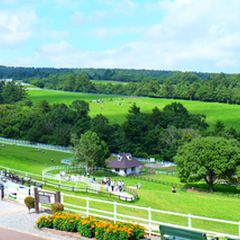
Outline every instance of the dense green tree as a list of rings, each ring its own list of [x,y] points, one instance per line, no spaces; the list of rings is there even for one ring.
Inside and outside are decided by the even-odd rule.
[[[94,167],[104,167],[106,158],[109,156],[109,151],[107,146],[105,142],[101,140],[95,132],[91,131],[87,131],[86,133],[81,136],[79,143],[75,143],[74,149],[75,153],[75,158],[76,162],[80,163],[84,166],[86,167],[87,171],[91,171]]]
[[[240,162],[240,151],[236,141],[230,140],[220,137],[200,137],[202,138],[197,138],[179,148],[175,160],[177,167],[178,173],[181,181],[186,182],[205,180],[209,188],[209,191],[213,191],[214,183],[219,179],[230,179],[235,173],[237,164]]]
[[[122,129],[124,133],[125,145],[123,150],[128,152],[132,152],[133,154],[137,154],[137,152],[139,156],[139,150],[143,144],[144,142],[145,135],[148,129],[148,126],[147,115],[144,114],[140,112],[140,108],[133,104],[134,105],[130,108],[129,113],[126,118],[127,119],[122,126]],[[138,151],[135,150],[138,149]]]
[[[0,103],[6,103],[11,104],[22,100],[26,98],[27,94],[25,89],[19,83],[12,81],[11,82],[3,83],[0,84]]]
[[[223,136],[225,131],[225,126],[223,122],[221,121],[217,121],[214,126],[214,131],[213,129],[214,135]]]
[[[97,114],[91,121],[91,130],[97,133],[100,138],[105,141],[109,145],[112,140],[113,129],[109,123],[109,121],[106,117],[101,114]]]
[[[90,124],[90,122],[91,120],[88,114],[89,112],[89,104],[86,102],[81,100],[77,100],[72,103],[71,107],[74,111],[75,112],[74,116],[74,120],[71,132],[74,133],[76,133],[79,137],[88,130],[90,129],[91,122]]]

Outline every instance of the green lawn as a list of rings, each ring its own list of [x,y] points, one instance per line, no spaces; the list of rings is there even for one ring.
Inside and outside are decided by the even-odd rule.
[[[0,165],[5,166],[11,168],[34,173],[41,174],[41,173],[43,169],[51,166],[60,165],[62,159],[71,157],[72,155],[68,153],[56,152],[57,151],[42,150],[38,151],[38,149],[18,146],[12,145],[0,144]]]
[[[47,100],[51,103],[62,103],[71,104],[72,101],[79,99],[87,101],[90,103],[90,115],[94,116],[101,113],[110,119],[111,122],[116,122],[120,123],[124,121],[126,115],[130,107],[134,103],[141,107],[142,112],[149,112],[156,106],[162,109],[166,105],[176,101],[182,103],[189,111],[193,113],[204,114],[207,116],[207,121],[210,125],[214,124],[216,120],[220,120],[224,122],[227,127],[233,127],[240,130],[240,113],[240,106],[220,103],[212,103],[196,101],[192,101],[171,99],[143,98],[145,97],[122,97],[105,95],[95,94],[77,93],[60,91],[42,90],[29,90],[29,96],[32,98],[33,102],[38,102],[42,100]],[[100,104],[92,101],[96,99],[101,99],[104,101]]]

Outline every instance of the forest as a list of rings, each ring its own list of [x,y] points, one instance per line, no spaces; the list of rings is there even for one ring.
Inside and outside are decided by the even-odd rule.
[[[107,145],[111,152],[131,152],[134,156],[145,157],[155,157],[159,159],[172,161],[179,147],[195,138],[203,136],[220,136],[232,139],[240,140],[240,133],[232,128],[226,129],[223,123],[218,121],[215,125],[213,129],[209,129],[204,115],[192,114],[181,104],[176,102],[165,106],[162,111],[156,107],[149,113],[142,113],[140,107],[133,104],[130,109],[125,121],[121,124],[110,124],[108,119],[104,116],[100,114],[91,118],[89,115],[89,105],[86,101],[78,100],[74,101],[71,105],[61,104],[56,104],[50,105],[47,101],[43,101],[33,104],[26,94],[26,90],[22,88],[23,93],[23,98],[10,103],[0,104],[0,136],[4,137],[29,140],[33,142],[39,142],[67,146],[72,145],[72,139],[80,138],[80,136],[90,130],[96,133]],[[18,92],[19,84],[12,84],[13,87],[8,96],[15,95],[14,91]]]

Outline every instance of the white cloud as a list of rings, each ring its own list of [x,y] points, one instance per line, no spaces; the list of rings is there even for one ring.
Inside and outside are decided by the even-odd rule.
[[[82,25],[88,23],[98,23],[98,21],[108,16],[108,14],[107,12],[98,10],[99,11],[94,11],[93,13],[89,14],[88,15],[81,11],[75,11],[72,15],[70,20],[72,21],[70,22],[77,26]]]
[[[43,63],[58,67],[112,67],[135,68],[181,70],[214,71],[239,72],[240,60],[240,13],[239,15],[240,4],[240,0],[203,0],[199,1],[195,0],[168,0],[157,2],[153,0],[146,9],[154,8],[154,11],[164,12],[163,18],[148,28],[127,26],[114,28],[99,27],[96,31],[96,34],[101,37],[107,37],[112,35],[127,34],[137,30],[141,33],[141,37],[137,40],[123,45],[115,49],[106,49],[102,51],[81,51],[66,42],[59,42],[46,45],[38,49],[28,61],[38,65]],[[119,2],[119,11],[123,10],[127,13],[127,8],[122,5],[123,2],[128,3],[133,12],[140,6],[140,2],[136,7],[136,1],[127,1]],[[84,16],[79,13],[75,15],[75,21],[81,24],[85,21]],[[116,3],[116,1],[110,0],[104,4],[111,4]]]
[[[35,13],[32,9],[22,8],[24,9],[20,9],[12,11],[0,10],[0,42],[1,46],[15,46],[15,45],[23,42],[33,35],[34,28],[33,27],[35,23],[37,18]]]
[[[114,36],[127,34],[138,33],[142,32],[145,29],[141,27],[100,27],[95,29],[94,28],[93,34],[94,32],[94,35],[100,38],[110,38]]]
[[[240,59],[240,24],[240,16],[238,11],[240,4],[239,0],[233,0],[229,2],[224,0],[204,0],[200,1],[188,0],[178,0],[174,1],[160,1],[154,7],[165,11],[165,15],[160,23],[153,25],[142,33],[143,37],[137,41],[129,43],[121,48],[103,53],[102,65],[105,66],[106,59],[111,62],[113,67],[127,67],[142,68],[165,69],[195,70],[208,71],[239,71]],[[98,34],[107,35],[107,28]],[[101,60],[97,63],[101,66]]]
[[[1,3],[6,4],[13,4],[18,3],[19,0],[1,0]]]

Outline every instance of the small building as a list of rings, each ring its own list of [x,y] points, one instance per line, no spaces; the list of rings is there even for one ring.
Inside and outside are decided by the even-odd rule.
[[[7,78],[3,79],[0,79],[0,82],[9,83],[7,82],[12,82],[14,80],[11,78]]]
[[[129,153],[120,153],[122,154],[118,154],[117,159],[113,161],[108,162],[107,167],[111,169],[112,171],[112,172],[116,173],[121,176],[124,176],[138,174],[140,173],[140,170],[143,165],[143,164],[138,161],[137,159],[133,158],[131,154]]]

